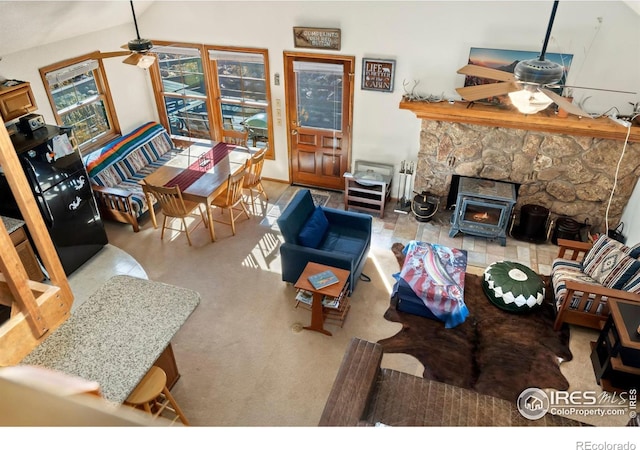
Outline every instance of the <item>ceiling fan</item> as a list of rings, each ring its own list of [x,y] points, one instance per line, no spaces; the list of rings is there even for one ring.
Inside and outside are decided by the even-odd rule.
[[[135,65],[145,69],[151,66],[155,60],[155,56],[149,52],[153,48],[153,44],[150,40],[140,38],[135,11],[132,0],[130,0],[131,7],[136,34],[136,39],[132,39],[125,45],[121,47],[129,50],[128,51],[108,52],[102,52],[100,55],[101,58],[108,58],[122,56],[128,56],[122,62],[126,64]]]
[[[463,87],[455,89],[462,98],[468,101],[473,101],[495,96],[508,94],[513,105],[521,112],[525,114],[533,114],[543,110],[553,103],[571,114],[584,117],[592,117],[588,113],[555,92],[551,89],[568,87],[635,94],[631,92],[563,85],[557,84],[562,78],[564,69],[562,65],[544,59],[559,1],[555,0],[553,6],[542,49],[538,59],[532,59],[519,61],[514,68],[513,73],[481,66],[469,64],[459,69],[456,73],[498,81],[494,83]]]

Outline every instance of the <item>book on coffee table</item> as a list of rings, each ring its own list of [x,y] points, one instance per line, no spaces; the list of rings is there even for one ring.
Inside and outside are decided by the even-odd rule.
[[[322,272],[308,277],[308,279],[312,286],[316,289],[321,289],[328,286],[338,283],[339,280],[335,274],[330,270],[327,270]]]

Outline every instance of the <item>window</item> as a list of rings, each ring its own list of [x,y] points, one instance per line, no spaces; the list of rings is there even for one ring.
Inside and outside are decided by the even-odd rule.
[[[157,62],[150,69],[160,120],[172,136],[190,141],[202,139],[209,140],[221,140],[222,130],[228,128],[249,131],[249,145],[255,147],[265,147],[271,142],[272,130],[269,105],[270,99],[267,50],[244,48],[223,48],[193,44],[154,41],[153,53],[157,54]],[[266,157],[272,159],[275,153],[270,145]]]
[[[270,98],[267,50],[251,49],[226,49],[210,48],[208,52],[210,61],[217,80],[215,88],[217,92],[218,114],[220,118],[222,127],[249,131],[249,145],[262,148],[269,145],[271,133],[269,99]],[[273,149],[270,145],[267,157],[273,158]]]
[[[58,125],[72,127],[77,145],[81,152],[87,152],[100,146],[120,133],[119,126],[115,117],[113,105],[107,83],[104,68],[100,60],[92,58],[92,54],[62,62],[40,69],[40,73],[52,107]]]
[[[200,50],[196,48],[168,45],[154,47],[154,52],[158,58],[158,64],[154,77],[158,82],[154,83],[163,100],[163,105],[157,105],[163,107],[166,119],[166,125],[172,135],[190,138],[213,140],[214,136],[211,132],[211,128],[205,75]]]

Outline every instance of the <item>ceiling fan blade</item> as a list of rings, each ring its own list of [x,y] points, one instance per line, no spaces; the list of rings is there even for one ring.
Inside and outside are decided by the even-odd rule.
[[[132,53],[132,54],[123,60],[122,62],[126,64],[135,65],[139,62],[143,55],[139,53]]]
[[[592,118],[590,114],[564,98],[552,91],[548,89],[544,88],[539,88],[539,90],[551,99],[555,103],[561,108],[570,113],[579,116]]]
[[[496,83],[492,83],[480,85],[463,87],[461,88],[456,88],[456,90],[462,98],[468,101],[473,101],[506,94],[520,90],[520,89],[514,82],[500,82]]]
[[[499,70],[476,65],[468,64],[457,71],[457,73],[466,75],[495,80],[502,81],[510,82],[517,81],[512,73]]]
[[[550,86],[548,87],[569,88],[576,89],[595,90],[609,92],[628,94],[636,95],[638,93],[636,92],[617,90],[599,88],[587,87],[578,86],[562,85],[556,85],[554,86]]]
[[[103,59],[106,58],[118,57],[130,55],[130,51],[119,51],[115,52],[100,52],[98,57]]]

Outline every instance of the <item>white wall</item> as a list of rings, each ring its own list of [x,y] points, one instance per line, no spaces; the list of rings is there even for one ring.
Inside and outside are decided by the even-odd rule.
[[[454,88],[463,86],[464,78],[455,71],[466,63],[470,46],[540,51],[552,6],[552,1],[385,1],[324,2],[314,1],[256,2],[156,1],[137,19],[141,35],[149,39],[268,48],[271,75],[283,72],[283,50],[293,50],[292,26],[333,27],[342,30],[342,47],[339,53],[356,56],[353,144],[352,159],[364,159],[398,164],[401,159],[416,160],[419,142],[420,122],[411,112],[397,108],[403,94],[403,81],[420,81],[416,92],[457,98]],[[640,16],[622,1],[563,1],[559,4],[548,52],[574,54],[567,84],[640,92]],[[93,50],[112,51],[136,35],[130,24],[76,39],[3,56],[0,66],[0,76],[31,81],[41,111],[50,122],[53,117],[36,68]],[[121,127],[125,130],[157,117],[148,76],[145,71],[120,63],[120,58],[105,61]],[[360,90],[362,56],[397,60],[394,93]],[[623,113],[631,113],[629,102],[640,102],[640,96],[596,91],[575,90],[575,97],[592,96],[583,106],[590,112],[602,113],[615,106]],[[274,127],[276,160],[266,162],[263,173],[267,177],[288,181],[286,131],[283,125]],[[284,85],[276,86],[271,79],[272,100],[284,99]],[[639,224],[640,214],[631,203],[624,215]]]

